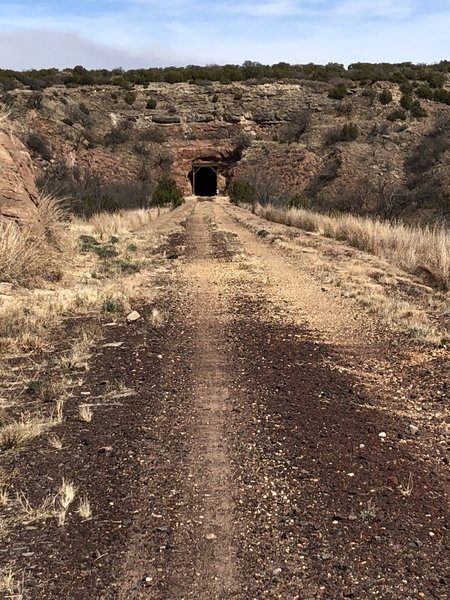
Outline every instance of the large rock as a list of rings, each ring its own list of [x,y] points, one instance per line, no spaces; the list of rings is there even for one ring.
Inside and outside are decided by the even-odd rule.
[[[38,227],[38,195],[35,183],[35,175],[31,159],[24,145],[16,138],[0,130],[0,220],[11,220],[22,226]]]

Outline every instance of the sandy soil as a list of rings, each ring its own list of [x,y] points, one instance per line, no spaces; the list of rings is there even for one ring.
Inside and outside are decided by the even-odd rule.
[[[89,371],[79,392],[98,399],[91,424],[79,421],[74,407],[60,427],[65,446],[56,452],[40,438],[21,453],[4,455],[4,469],[14,470],[35,503],[64,476],[70,477],[93,504],[93,519],[83,522],[72,509],[63,528],[53,521],[13,527],[2,539],[0,559],[25,575],[25,598],[61,600],[222,599],[371,599],[450,598],[450,518],[449,495],[450,422],[445,415],[448,407],[448,354],[420,347],[404,335],[387,330],[385,324],[309,274],[287,246],[272,244],[255,234],[248,222],[258,219],[224,202],[190,202],[163,219],[169,242],[160,250],[167,267],[160,273],[156,301],[138,308],[144,318],[130,326],[120,320],[114,327],[102,321],[104,336],[91,360]],[[112,402],[104,401],[104,385],[113,382],[134,390],[132,394]],[[166,316],[165,323],[157,328],[149,317],[155,305]]]

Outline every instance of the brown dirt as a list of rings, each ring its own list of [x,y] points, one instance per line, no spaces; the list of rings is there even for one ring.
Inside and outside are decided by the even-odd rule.
[[[97,402],[92,423],[80,422],[73,407],[61,428],[64,450],[47,449],[41,437],[20,454],[5,455],[5,468],[19,471],[14,484],[25,486],[33,501],[59,484],[62,476],[72,479],[92,501],[94,518],[83,523],[73,509],[64,528],[53,522],[15,527],[4,537],[0,553],[3,562],[25,571],[26,597],[51,600],[229,599],[437,598],[450,599],[449,422],[433,423],[438,407],[448,405],[448,356],[418,347],[405,336],[388,331],[382,323],[307,274],[287,250],[260,239],[243,224],[241,211],[223,203],[191,202],[193,211],[174,212],[171,219],[186,218],[183,229],[172,234],[166,253],[168,270],[160,279],[156,306],[168,315],[165,325],[155,329],[149,317],[153,305],[139,307],[145,318],[131,326],[104,327],[104,337],[93,357],[81,392],[100,397],[106,381],[122,382],[136,394],[113,402]],[[121,340],[122,347],[103,346]]]

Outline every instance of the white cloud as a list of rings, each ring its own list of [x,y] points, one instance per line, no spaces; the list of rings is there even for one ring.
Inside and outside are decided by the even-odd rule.
[[[1,35],[0,40],[0,54],[3,58],[2,63],[2,68],[22,69],[55,67],[60,68],[81,64],[87,68],[112,68],[121,66],[125,68],[156,66],[161,66],[170,64],[179,65],[195,62],[195,58],[189,54],[179,53],[168,47],[158,46],[144,47],[137,51],[132,51],[117,47],[110,46],[83,39],[75,33],[41,29],[22,31]]]

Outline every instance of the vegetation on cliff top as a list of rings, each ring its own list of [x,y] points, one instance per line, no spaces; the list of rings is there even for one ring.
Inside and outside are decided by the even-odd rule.
[[[198,84],[212,82],[230,83],[235,82],[278,80],[312,80],[328,82],[339,78],[365,82],[388,81],[400,84],[412,81],[433,90],[443,89],[450,71],[450,61],[442,61],[434,65],[414,64],[410,62],[398,63],[353,63],[346,68],[340,63],[293,65],[283,62],[272,65],[264,65],[257,62],[247,61],[240,65],[219,65],[175,67],[124,70],[120,68],[88,70],[80,65],[70,69],[61,70],[54,68],[37,70],[19,71],[0,69],[0,87],[6,91],[22,86],[37,90],[57,84],[72,86],[100,84],[101,85],[113,85],[128,88],[136,84],[144,85],[155,82],[176,83],[186,82]]]

